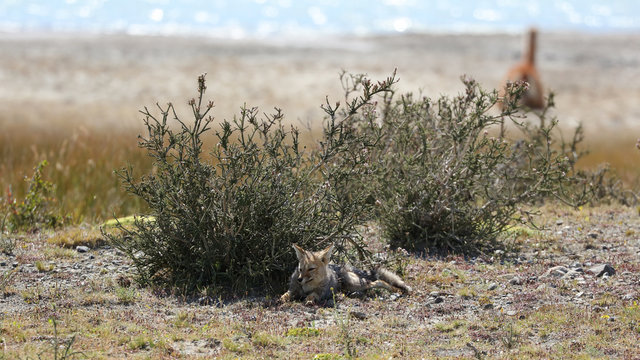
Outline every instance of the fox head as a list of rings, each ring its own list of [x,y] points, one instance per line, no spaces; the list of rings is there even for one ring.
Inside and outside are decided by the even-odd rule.
[[[312,288],[320,284],[327,279],[328,266],[334,247],[333,245],[330,246],[323,250],[316,252],[307,251],[295,244],[293,244],[299,263],[297,271],[298,275],[297,280],[302,286],[304,288]]]

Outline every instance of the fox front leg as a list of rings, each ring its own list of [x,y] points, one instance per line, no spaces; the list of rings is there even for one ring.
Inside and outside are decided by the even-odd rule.
[[[313,292],[307,296],[305,300],[305,305],[310,306],[319,301],[320,298],[319,297],[315,292]]]

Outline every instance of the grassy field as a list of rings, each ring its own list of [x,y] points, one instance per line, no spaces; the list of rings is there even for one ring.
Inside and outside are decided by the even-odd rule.
[[[137,145],[137,136],[144,133],[142,127],[122,127],[104,128],[86,125],[74,126],[71,119],[68,124],[58,125],[54,129],[3,122],[0,137],[0,198],[6,199],[7,191],[11,190],[15,198],[22,198],[26,189],[25,177],[31,176],[34,167],[42,160],[47,160],[50,165],[43,170],[44,177],[56,186],[56,196],[62,213],[69,215],[74,223],[100,223],[112,218],[145,212],[146,208],[138,199],[126,194],[113,171],[131,165],[140,176],[151,171],[151,160]],[[640,169],[637,165],[640,160],[640,153],[634,146],[636,139],[631,136],[616,138],[612,136],[602,138],[587,134],[583,147],[589,152],[578,164],[579,168],[594,169],[608,162],[613,171],[619,176],[627,188],[637,190],[640,185]],[[314,134],[300,135],[309,143]]]
[[[26,127],[17,124],[12,126],[3,124],[3,131],[0,135],[0,185],[5,199],[9,188],[17,199],[23,198],[26,188],[25,177],[30,177],[35,166],[42,160],[47,160],[49,164],[43,171],[44,177],[55,185],[57,200],[62,213],[70,215],[74,223],[82,222],[97,223],[115,216],[121,216],[144,211],[144,205],[134,198],[126,195],[113,171],[129,165],[133,166],[141,174],[149,172],[152,162],[137,146],[137,137],[140,131],[136,129],[103,129],[80,126],[76,127],[71,126],[54,128]]]

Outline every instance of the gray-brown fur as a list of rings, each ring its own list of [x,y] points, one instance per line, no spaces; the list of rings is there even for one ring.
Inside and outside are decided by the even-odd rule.
[[[406,293],[411,292],[411,288],[402,281],[399,276],[383,268],[369,271],[360,270],[348,265],[329,264],[330,257],[333,250],[333,245],[319,252],[310,252],[294,245],[299,264],[290,279],[289,290],[281,298],[282,302],[294,299],[304,299],[308,302],[326,300],[331,298],[334,292],[350,292],[363,291],[373,288],[384,288],[390,291],[398,289]]]

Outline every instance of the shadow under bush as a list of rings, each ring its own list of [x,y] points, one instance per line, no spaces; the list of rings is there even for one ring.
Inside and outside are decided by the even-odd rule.
[[[348,115],[337,116],[334,107],[327,105],[325,109],[331,116],[326,120],[320,145],[310,150],[298,143],[298,129],[282,125],[283,114],[278,109],[271,115],[258,116],[258,109],[244,107],[238,117],[220,122],[218,130],[210,130],[213,120],[209,113],[214,103],[202,103],[206,88],[204,75],[199,78],[198,98],[189,101],[194,119],[192,123],[181,120],[171,104],[159,109],[159,115],[155,115],[146,107],[143,112],[148,135],[139,139],[139,144],[153,159],[154,171],[138,180],[133,177],[133,169],[124,169],[118,172],[128,192],[144,200],[151,210],[150,217],[138,217],[131,226],[119,225],[124,235],[119,237],[109,236],[116,246],[133,260],[142,280],[174,286],[187,292],[208,287],[238,290],[278,290],[284,287],[297,261],[291,247],[292,242],[310,248],[321,248],[331,241],[342,240],[350,243],[362,252],[364,247],[357,236],[355,228],[367,214],[365,197],[357,193],[345,194],[343,184],[361,171],[362,156],[345,155],[346,150],[362,153],[367,144],[345,125]],[[348,113],[355,113],[377,93],[388,91],[395,80],[390,78],[348,106]],[[204,148],[205,136],[213,132],[215,145],[207,155]]]

